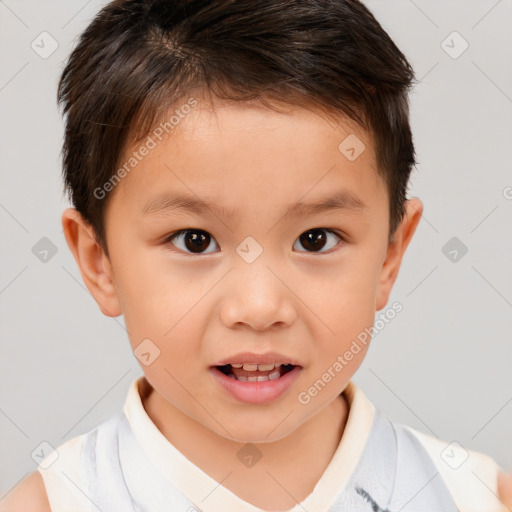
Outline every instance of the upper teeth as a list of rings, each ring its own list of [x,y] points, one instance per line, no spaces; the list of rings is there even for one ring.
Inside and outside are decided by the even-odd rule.
[[[274,363],[264,364],[253,364],[245,363],[243,364],[232,364],[230,365],[234,368],[243,368],[243,370],[250,371],[270,371],[277,367],[281,366],[281,364],[275,365]]]

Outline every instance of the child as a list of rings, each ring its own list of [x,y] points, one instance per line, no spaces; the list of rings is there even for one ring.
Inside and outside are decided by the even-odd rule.
[[[499,512],[512,505],[512,481],[490,457],[435,438],[386,418],[351,380],[366,355],[375,312],[385,309],[403,257],[423,212],[419,198],[406,199],[409,174],[415,162],[406,95],[415,77],[409,63],[368,10],[358,0],[116,0],[105,7],[84,32],[62,75],[58,97],[65,113],[64,178],[74,206],[62,214],[65,236],[87,286],[105,316],[124,316],[130,344],[145,374],[131,383],[123,410],[94,429],[64,443],[6,497],[1,511],[236,511],[281,510],[317,512],[336,511]],[[397,313],[401,304],[392,304],[387,311]]]

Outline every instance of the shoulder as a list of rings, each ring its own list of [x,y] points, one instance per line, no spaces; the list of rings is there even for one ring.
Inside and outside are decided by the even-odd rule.
[[[512,508],[512,473],[505,473],[501,470],[498,474],[498,495],[501,500],[504,504],[510,508]]]
[[[37,470],[31,473],[20,482],[6,495],[4,499],[0,501],[0,505],[2,512],[18,512],[22,511],[39,512],[51,512],[51,509],[43,480],[41,474]]]
[[[421,444],[431,459],[451,494],[460,512],[470,511],[479,512],[500,512],[508,510],[505,505],[509,505],[512,495],[512,475],[504,473],[495,460],[486,454],[466,448],[456,441],[448,442],[426,434],[405,425],[401,425],[413,435]]]

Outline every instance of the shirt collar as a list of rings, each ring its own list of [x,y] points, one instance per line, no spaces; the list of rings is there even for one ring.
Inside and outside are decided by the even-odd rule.
[[[259,508],[241,499],[208,475],[188,459],[164,436],[151,419],[144,408],[141,398],[151,392],[151,386],[144,375],[132,380],[123,409],[135,437],[153,464],[170,483],[184,494],[192,503],[200,504],[202,512],[225,512],[225,510],[236,510],[242,512],[262,512]],[[349,406],[349,410],[342,438],[331,460],[312,492],[302,502],[286,512],[325,512],[333,504],[353,473],[368,439],[375,414],[375,408],[354,381],[350,381],[342,392]]]

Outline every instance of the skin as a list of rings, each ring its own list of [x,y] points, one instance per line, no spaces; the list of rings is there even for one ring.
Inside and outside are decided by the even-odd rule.
[[[306,405],[296,400],[299,393],[309,388],[349,347],[358,334],[373,325],[376,312],[385,308],[405,251],[420,220],[424,206],[417,197],[406,201],[406,215],[389,243],[388,193],[378,172],[371,137],[351,121],[343,120],[336,124],[311,111],[295,107],[283,115],[248,102],[238,106],[216,100],[213,110],[203,101],[116,186],[105,214],[109,259],[100,248],[91,229],[74,209],[68,208],[61,217],[66,238],[85,283],[105,316],[124,315],[132,350],[149,337],[161,353],[149,366],[140,365],[153,390],[143,401],[147,413],[168,440],[201,469],[244,500],[266,510],[286,510],[308,497],[332,458],[342,436],[349,408],[341,393],[366,356],[367,345]],[[220,360],[244,351],[261,353],[273,350],[297,359],[303,368],[292,387],[274,402],[255,405],[238,402],[213,380],[208,368]],[[146,202],[165,189],[169,194],[184,193],[239,213],[232,218],[207,213],[197,214],[173,211],[145,217],[140,213]],[[342,188],[350,191],[366,204],[364,211],[346,210],[283,217],[285,207],[298,201],[311,202]],[[188,253],[183,237],[169,241],[170,235],[184,229],[205,231],[212,237],[203,254]],[[324,231],[327,245],[317,253],[300,244],[300,235],[316,227],[336,230],[344,239]],[[337,148],[349,134],[356,134],[367,149],[354,161],[349,161]],[[235,250],[250,235],[264,250],[250,265]],[[247,441],[256,445],[263,457],[249,469],[238,460],[237,453]],[[501,495],[510,497],[512,483],[500,476]]]
[[[340,394],[364,359],[366,347],[306,406],[298,402],[297,394],[309,387],[346,351],[359,333],[373,325],[375,312],[385,307],[403,254],[420,219],[423,206],[418,199],[409,200],[407,216],[393,244],[388,246],[388,195],[381,177],[377,174],[371,139],[351,122],[335,124],[308,110],[297,108],[284,115],[253,105],[216,104],[212,110],[200,102],[169,137],[150,152],[131,174],[118,185],[106,211],[106,229],[110,260],[102,254],[72,208],[62,216],[67,238],[88,287],[106,316],[124,316],[133,349],[147,337],[162,351],[160,357],[143,370],[154,391],[144,403],[150,417],[167,438],[194,463],[246,501],[263,508],[288,509],[309,494],[327,466],[341,437],[349,408]],[[242,351],[263,352],[277,350],[298,360],[303,368],[292,389],[270,404],[256,405],[237,402],[215,382],[207,369],[219,360]],[[144,217],[141,212],[146,202],[162,191],[187,193],[228,209],[239,210],[234,218],[176,212]],[[348,189],[368,206],[361,212],[350,210],[283,218],[284,208],[300,199],[311,202],[338,189]],[[183,241],[172,244],[166,239],[177,230],[199,228],[214,237],[205,255],[189,254]],[[330,234],[325,254],[308,251],[296,241],[301,234],[319,226],[344,232],[345,242]],[[354,132],[368,148],[352,163],[338,149],[339,143]],[[263,247],[262,255],[249,265],[235,251],[236,247],[249,235]],[[258,464],[248,470],[237,458],[237,453],[246,442],[257,444],[263,456]],[[288,491],[280,487],[267,471]]]

